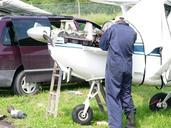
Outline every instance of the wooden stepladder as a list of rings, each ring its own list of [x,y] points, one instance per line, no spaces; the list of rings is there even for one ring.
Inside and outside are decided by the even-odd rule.
[[[48,116],[48,115],[56,117],[58,113],[56,112],[58,112],[58,108],[60,93],[61,85],[62,75],[62,71],[57,63],[58,62],[54,62],[54,64],[52,76],[50,88],[49,95],[47,110],[47,112],[46,116]],[[57,80],[57,86],[56,91],[54,88],[55,84],[55,80]]]

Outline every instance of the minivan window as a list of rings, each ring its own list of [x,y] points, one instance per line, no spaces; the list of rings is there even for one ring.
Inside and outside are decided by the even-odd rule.
[[[3,35],[4,35],[4,37],[2,43],[5,45],[10,45],[11,43],[10,34],[9,33],[9,29],[6,27],[5,27]]]
[[[3,30],[2,35],[1,41],[3,45],[14,45],[15,43],[15,35],[12,24],[11,22],[7,22],[6,25]]]
[[[47,43],[45,43],[35,40],[31,38],[27,35],[27,30],[33,27],[35,23],[37,23],[43,26],[50,26],[49,20],[47,19],[13,19],[13,22],[17,38],[19,45],[24,46],[32,46],[43,45],[47,45]]]

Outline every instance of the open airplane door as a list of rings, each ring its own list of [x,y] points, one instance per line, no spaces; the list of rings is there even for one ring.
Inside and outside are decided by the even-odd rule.
[[[145,82],[148,83],[153,83],[151,82],[153,81],[148,81],[148,77],[153,75],[157,68],[158,70],[162,63],[162,47],[155,47],[149,54],[145,53],[145,48],[146,46],[140,34],[140,33],[136,32],[138,33],[138,37],[136,42],[134,44],[133,61],[133,81],[141,85],[142,84]],[[156,85],[157,84],[161,82],[156,80],[152,82]]]
[[[165,14],[163,19],[165,20],[162,22],[166,24],[163,24],[163,39],[165,43],[164,42],[162,55],[163,57],[163,61],[161,66],[159,67],[151,78],[151,79],[155,80],[158,79],[159,76],[163,76],[162,77],[164,84],[168,84],[171,80],[171,55],[170,57],[171,53],[171,43],[170,45],[171,37],[171,2],[169,2],[163,6],[165,6]]]
[[[147,83],[153,83],[148,78],[153,75],[160,66],[162,63],[162,57],[163,41],[162,36],[163,28],[163,20],[162,20],[164,13],[164,3],[159,0],[144,0],[139,2],[129,10],[126,14],[126,18],[127,18],[129,22],[137,32],[138,36],[136,43],[134,45],[133,66],[133,73],[134,81],[140,83],[141,85],[144,81]],[[155,81],[157,82],[153,84],[160,83],[160,80],[159,82]],[[153,5],[153,7],[150,6]]]

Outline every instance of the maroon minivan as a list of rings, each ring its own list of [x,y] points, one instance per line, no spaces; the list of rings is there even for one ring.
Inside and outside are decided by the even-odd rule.
[[[19,95],[26,94],[34,94],[38,91],[39,87],[38,88],[37,82],[43,82],[50,81],[52,72],[53,62],[48,51],[47,44],[35,40],[27,36],[27,30],[32,27],[37,23],[46,26],[55,27],[59,27],[58,20],[67,19],[72,19],[72,17],[58,16],[49,16],[51,17],[43,16],[5,16],[0,19],[0,75],[0,87],[10,87],[12,88],[14,93]]]

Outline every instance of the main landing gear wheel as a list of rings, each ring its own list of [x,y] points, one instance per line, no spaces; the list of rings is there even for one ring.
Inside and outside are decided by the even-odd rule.
[[[89,107],[86,113],[84,114],[86,115],[83,114],[85,106],[84,104],[79,104],[81,105],[78,105],[73,109],[72,116],[73,121],[82,125],[86,125],[90,124],[91,120],[92,122],[93,116],[93,112],[91,108]]]
[[[167,95],[167,93],[159,93],[155,94],[150,100],[149,105],[150,110],[155,111],[159,111],[161,109],[167,109],[165,108],[171,107],[171,98],[169,98],[164,104],[163,101]]]

